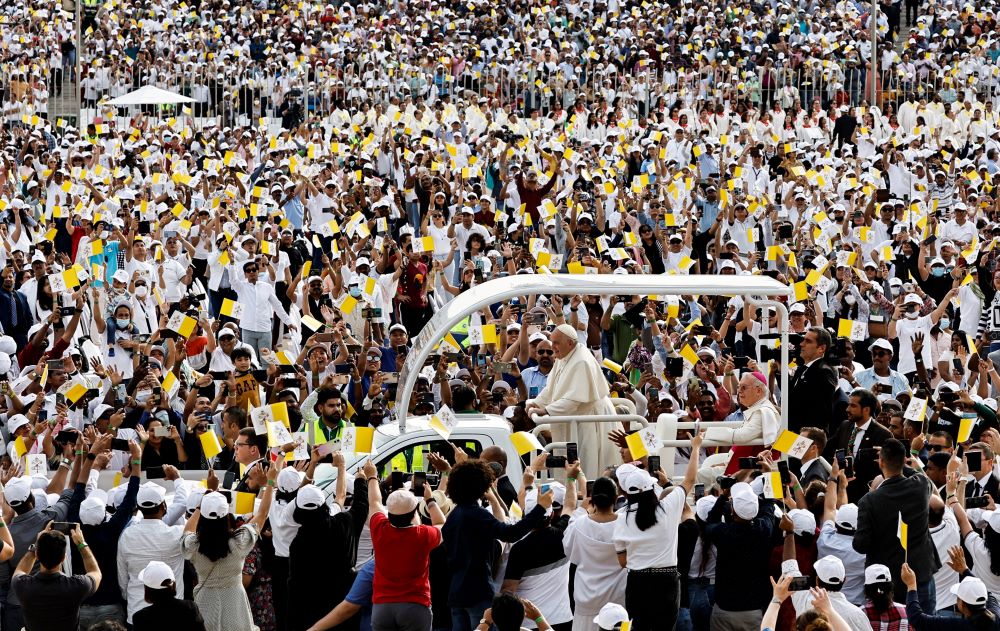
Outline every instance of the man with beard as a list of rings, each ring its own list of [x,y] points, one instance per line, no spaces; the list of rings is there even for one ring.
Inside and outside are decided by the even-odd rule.
[[[23,294],[14,288],[14,269],[8,265],[0,273],[0,314],[0,323],[5,334],[11,336],[15,341],[18,348],[24,348],[27,344],[27,334],[33,323],[27,300]]]
[[[850,502],[855,503],[868,491],[870,482],[880,473],[875,449],[893,437],[889,430],[874,420],[878,413],[880,407],[877,399],[871,391],[859,387],[851,393],[847,408],[848,420],[843,422],[827,445],[827,457],[834,456],[837,450],[845,450],[845,456],[854,458],[855,478],[847,484],[847,494]]]
[[[319,419],[308,425],[306,430],[309,435],[309,443],[315,445],[322,445],[329,441],[339,441],[342,437],[342,431],[346,424],[343,419],[344,405],[340,391],[334,387],[325,385],[316,390],[316,401],[314,409]],[[321,462],[332,462],[331,456],[327,455]]]
[[[521,371],[521,377],[526,392],[541,392],[545,387],[547,383],[549,375],[554,365],[554,352],[552,344],[549,340],[542,339],[535,349],[538,364]]]

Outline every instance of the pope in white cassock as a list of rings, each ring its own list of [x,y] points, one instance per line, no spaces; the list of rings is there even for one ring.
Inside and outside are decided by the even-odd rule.
[[[589,349],[579,344],[575,329],[569,325],[563,324],[556,328],[551,337],[551,342],[556,360],[545,387],[536,398],[527,401],[526,410],[529,416],[533,414],[556,416],[608,415],[615,414],[608,384],[601,367]],[[579,458],[588,479],[596,479],[604,466],[619,463],[619,454],[617,448],[607,437],[609,431],[621,427],[617,423],[579,423],[577,439]],[[552,423],[551,428],[552,439],[556,442],[570,441],[570,426],[566,423]]]

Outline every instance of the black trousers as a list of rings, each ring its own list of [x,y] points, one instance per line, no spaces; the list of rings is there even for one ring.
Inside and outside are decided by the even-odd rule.
[[[668,569],[659,569],[654,572],[640,570],[628,572],[626,588],[625,606],[632,620],[632,631],[671,631],[675,628],[680,602],[680,586],[679,575],[675,567]]]

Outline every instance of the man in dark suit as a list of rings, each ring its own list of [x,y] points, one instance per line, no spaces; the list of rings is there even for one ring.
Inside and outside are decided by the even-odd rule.
[[[906,558],[917,577],[920,604],[933,612],[935,605],[928,590],[933,583],[933,575],[942,566],[928,528],[929,500],[933,490],[933,483],[923,474],[904,475],[904,463],[908,450],[899,440],[889,438],[882,446],[879,456],[879,467],[885,479],[877,489],[865,495],[858,503],[858,525],[853,544],[855,551],[866,555],[866,565],[883,564],[891,569],[896,599],[900,603],[906,591],[898,572]],[[900,518],[908,526],[907,549],[903,549],[897,535]]]
[[[28,343],[27,334],[33,324],[33,320],[26,297],[14,287],[14,268],[9,266],[0,271],[0,321],[4,334],[8,335],[14,339],[18,349],[24,348]]]
[[[832,344],[831,334],[824,328],[813,328],[806,332],[800,344],[800,364],[796,369],[789,383],[789,396],[788,429],[797,433],[805,426],[815,426],[830,432],[833,424],[833,398],[838,385],[837,372],[823,359]]]
[[[969,472],[976,480],[967,484],[965,492],[967,498],[988,495],[996,501],[1000,499],[1000,483],[993,474],[994,458],[994,453],[990,446],[985,443],[978,442],[971,445],[966,453],[965,459],[968,463],[969,454],[980,453],[981,465],[978,470],[970,470]]]
[[[848,420],[841,424],[827,446],[827,458],[834,458],[837,450],[844,450],[846,456],[854,458],[854,466],[855,478],[848,484],[847,493],[850,502],[855,503],[867,492],[871,481],[880,473],[875,447],[881,447],[886,440],[893,438],[891,432],[873,419],[879,412],[879,403],[875,395],[869,390],[858,388],[851,393],[847,409]]]
[[[822,455],[827,443],[826,433],[822,429],[813,427],[804,427],[801,432],[802,436],[814,441],[802,457],[801,464],[795,472],[799,480],[800,485],[804,488],[815,479],[825,482],[829,479],[831,471],[831,465]]]
[[[517,490],[513,485],[507,476],[506,472],[507,468],[507,456],[505,451],[501,448],[497,446],[491,446],[484,449],[480,457],[484,462],[491,463],[496,463],[500,468],[499,473],[496,478],[497,486],[497,490],[501,500],[509,507],[517,500]]]

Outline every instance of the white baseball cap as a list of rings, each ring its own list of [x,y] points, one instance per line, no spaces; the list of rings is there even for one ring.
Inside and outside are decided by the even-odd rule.
[[[616,469],[615,475],[622,490],[627,494],[636,494],[651,490],[655,487],[655,480],[645,471],[631,464],[623,464]]]
[[[856,530],[858,521],[858,508],[856,504],[850,503],[838,508],[835,514],[835,524],[843,529]]]
[[[175,576],[170,566],[163,562],[159,561],[150,561],[144,569],[140,571],[138,578],[142,582],[144,586],[153,589],[162,589],[165,582],[171,582],[175,581]]]
[[[310,484],[300,488],[296,496],[295,502],[295,506],[299,508],[312,509],[325,505],[326,499],[325,493],[317,486]]]
[[[832,585],[843,585],[846,573],[842,560],[832,555],[828,555],[816,561],[813,566],[816,573],[817,578],[824,583]]]
[[[3,490],[5,498],[11,506],[19,505],[24,502],[31,496],[32,486],[32,480],[28,477],[18,477],[11,480],[5,485]]]
[[[202,498],[200,508],[202,517],[208,519],[219,519],[225,517],[229,512],[229,502],[223,494],[216,492],[207,492]]]
[[[162,504],[165,498],[165,489],[158,484],[153,482],[148,482],[140,487],[137,498],[137,505],[141,508],[154,508]]]
[[[788,511],[788,515],[793,522],[794,532],[799,535],[814,534],[816,529],[816,521],[815,517],[811,511],[803,509],[793,509]]]
[[[87,525],[98,525],[104,522],[107,518],[106,499],[93,495],[84,499],[79,508],[79,514],[81,523]]]
[[[389,494],[386,500],[386,507],[390,515],[405,515],[415,510],[419,504],[418,499],[410,490],[402,489],[398,489]]]
[[[730,491],[730,495],[732,499],[732,507],[737,516],[745,520],[752,520],[757,516],[759,509],[759,501],[757,496],[748,483],[740,482],[733,485]]]
[[[629,621],[629,615],[626,609],[621,605],[614,603],[608,603],[601,607],[599,614],[594,619],[594,623],[601,629],[609,630],[614,629],[616,625]]]
[[[284,468],[278,474],[276,482],[277,489],[282,492],[290,493],[298,489],[301,483],[302,478],[302,474],[294,468]]]
[[[869,585],[879,583],[887,583],[892,582],[892,579],[890,571],[888,567],[882,564],[874,564],[865,568],[865,585]]]
[[[970,605],[984,605],[988,599],[988,591],[983,581],[978,578],[972,577],[966,577],[957,585],[951,586],[951,593],[957,596],[963,602]]]

